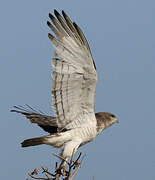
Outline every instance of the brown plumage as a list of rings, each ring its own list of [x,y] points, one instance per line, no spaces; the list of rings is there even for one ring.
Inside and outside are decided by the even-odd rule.
[[[31,123],[34,123],[41,127],[42,129],[51,134],[56,133],[57,133],[57,127],[58,129],[56,118],[51,116],[46,115],[40,112],[40,113],[30,107],[31,106],[26,105],[25,107],[23,106],[15,106],[13,107],[15,108],[10,111],[13,112],[19,113],[26,116],[26,118],[30,120]]]

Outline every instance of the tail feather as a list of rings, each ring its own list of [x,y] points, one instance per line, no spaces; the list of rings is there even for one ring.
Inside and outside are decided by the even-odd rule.
[[[33,138],[24,140],[21,144],[22,147],[36,146],[38,145],[45,144],[45,141],[47,136],[43,136],[41,137]]]

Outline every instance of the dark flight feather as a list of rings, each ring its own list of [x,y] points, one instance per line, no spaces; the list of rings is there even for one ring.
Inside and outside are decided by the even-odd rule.
[[[27,119],[29,119],[31,123],[35,123],[36,124],[40,127],[45,131],[51,134],[57,133],[58,127],[57,122],[55,117],[53,117],[39,113],[31,107],[27,105],[26,107],[20,106],[15,106],[13,107],[15,108],[10,111],[13,112],[19,113],[26,116]]]

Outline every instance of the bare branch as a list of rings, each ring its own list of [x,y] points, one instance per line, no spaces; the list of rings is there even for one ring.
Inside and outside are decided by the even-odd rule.
[[[40,177],[34,176],[39,174],[37,168],[35,169],[30,173],[27,174],[30,176],[30,179],[26,179],[29,180],[35,179],[40,180],[73,180],[74,176],[75,177],[81,166],[82,160],[84,159],[80,160],[82,153],[79,154],[76,160],[74,160],[74,155],[75,151],[74,149],[70,160],[71,161],[66,161],[64,158],[59,155],[53,154],[53,155],[66,162],[66,166],[58,166],[58,164],[56,161],[54,173],[48,171],[48,169],[42,166],[41,167],[42,171],[42,175],[43,173],[45,177]]]
[[[77,168],[72,176],[69,180],[72,180],[74,178],[81,166],[81,164],[80,162]]]
[[[66,159],[59,155],[53,153],[52,155],[64,161],[69,165],[68,161],[66,161]]]
[[[44,180],[46,180],[46,178],[37,177],[33,175],[31,174],[33,173],[28,173],[29,176],[35,179]]]

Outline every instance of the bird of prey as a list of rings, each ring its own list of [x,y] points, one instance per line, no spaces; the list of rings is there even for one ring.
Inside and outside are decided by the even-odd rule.
[[[43,113],[35,111],[29,106],[14,106],[12,112],[16,112],[25,115],[27,119],[29,119],[31,123],[35,123],[49,133],[49,135],[34,138],[25,140],[21,143],[22,147],[34,146],[44,144],[50,145],[57,148],[61,148],[61,155],[64,159],[68,160],[71,156],[74,149],[74,152],[81,146],[91,141],[103,130],[118,121],[115,115],[107,112],[102,112],[94,113],[94,96],[96,87],[97,77],[96,67],[87,41],[82,31],[78,25],[74,21],[73,23],[63,10],[61,16],[55,9],[54,12],[55,16],[49,13],[49,16],[51,22],[47,21],[47,24],[52,31],[56,35],[48,34],[48,36],[52,43],[55,51],[55,56],[52,60],[52,65],[53,69],[52,76],[52,87],[51,91],[52,97],[52,105],[55,117],[48,116]]]

